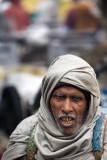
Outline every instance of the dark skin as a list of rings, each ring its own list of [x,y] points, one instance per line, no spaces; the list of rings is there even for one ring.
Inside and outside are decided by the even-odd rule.
[[[87,101],[84,94],[81,91],[74,87],[68,86],[63,86],[54,90],[50,99],[50,104],[52,112],[53,115],[57,125],[59,129],[62,133],[66,135],[70,135],[74,133],[80,128],[83,123],[85,116],[85,114],[87,110]]]

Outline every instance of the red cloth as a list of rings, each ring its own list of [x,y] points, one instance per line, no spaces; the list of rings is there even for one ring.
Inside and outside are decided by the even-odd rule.
[[[14,23],[12,24],[15,25],[15,30],[20,31],[24,29],[28,26],[30,22],[30,18],[28,13],[19,5],[12,4],[5,12],[6,13],[4,13],[8,21],[9,20]]]

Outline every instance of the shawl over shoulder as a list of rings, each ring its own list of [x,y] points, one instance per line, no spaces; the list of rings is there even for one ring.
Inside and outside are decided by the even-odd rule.
[[[23,160],[25,159],[26,152],[29,138],[32,132],[34,127],[36,126],[37,122],[37,114],[32,116],[31,116],[23,120],[16,128],[13,132],[11,136],[10,135],[9,143],[7,147],[7,149],[3,155],[2,160],[15,160],[15,159],[20,157],[24,157],[24,159]]]

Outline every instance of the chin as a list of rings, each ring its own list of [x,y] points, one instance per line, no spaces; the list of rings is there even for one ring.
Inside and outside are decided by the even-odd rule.
[[[63,134],[68,136],[74,134],[78,129],[73,130],[69,130],[66,128],[67,129],[63,129],[59,128],[60,132]]]
[[[64,128],[64,129],[60,127],[58,127],[61,133],[68,136],[71,135],[75,134],[80,128],[80,126],[77,127],[72,129]]]

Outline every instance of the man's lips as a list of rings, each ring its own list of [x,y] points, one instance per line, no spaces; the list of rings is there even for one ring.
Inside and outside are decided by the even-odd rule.
[[[61,117],[63,118],[59,118],[65,123],[71,123],[74,119],[75,118],[69,117]]]
[[[63,116],[58,119],[60,119],[60,123],[65,126],[69,126],[72,125],[72,124],[75,120],[75,116],[69,116],[71,117],[65,116]]]

